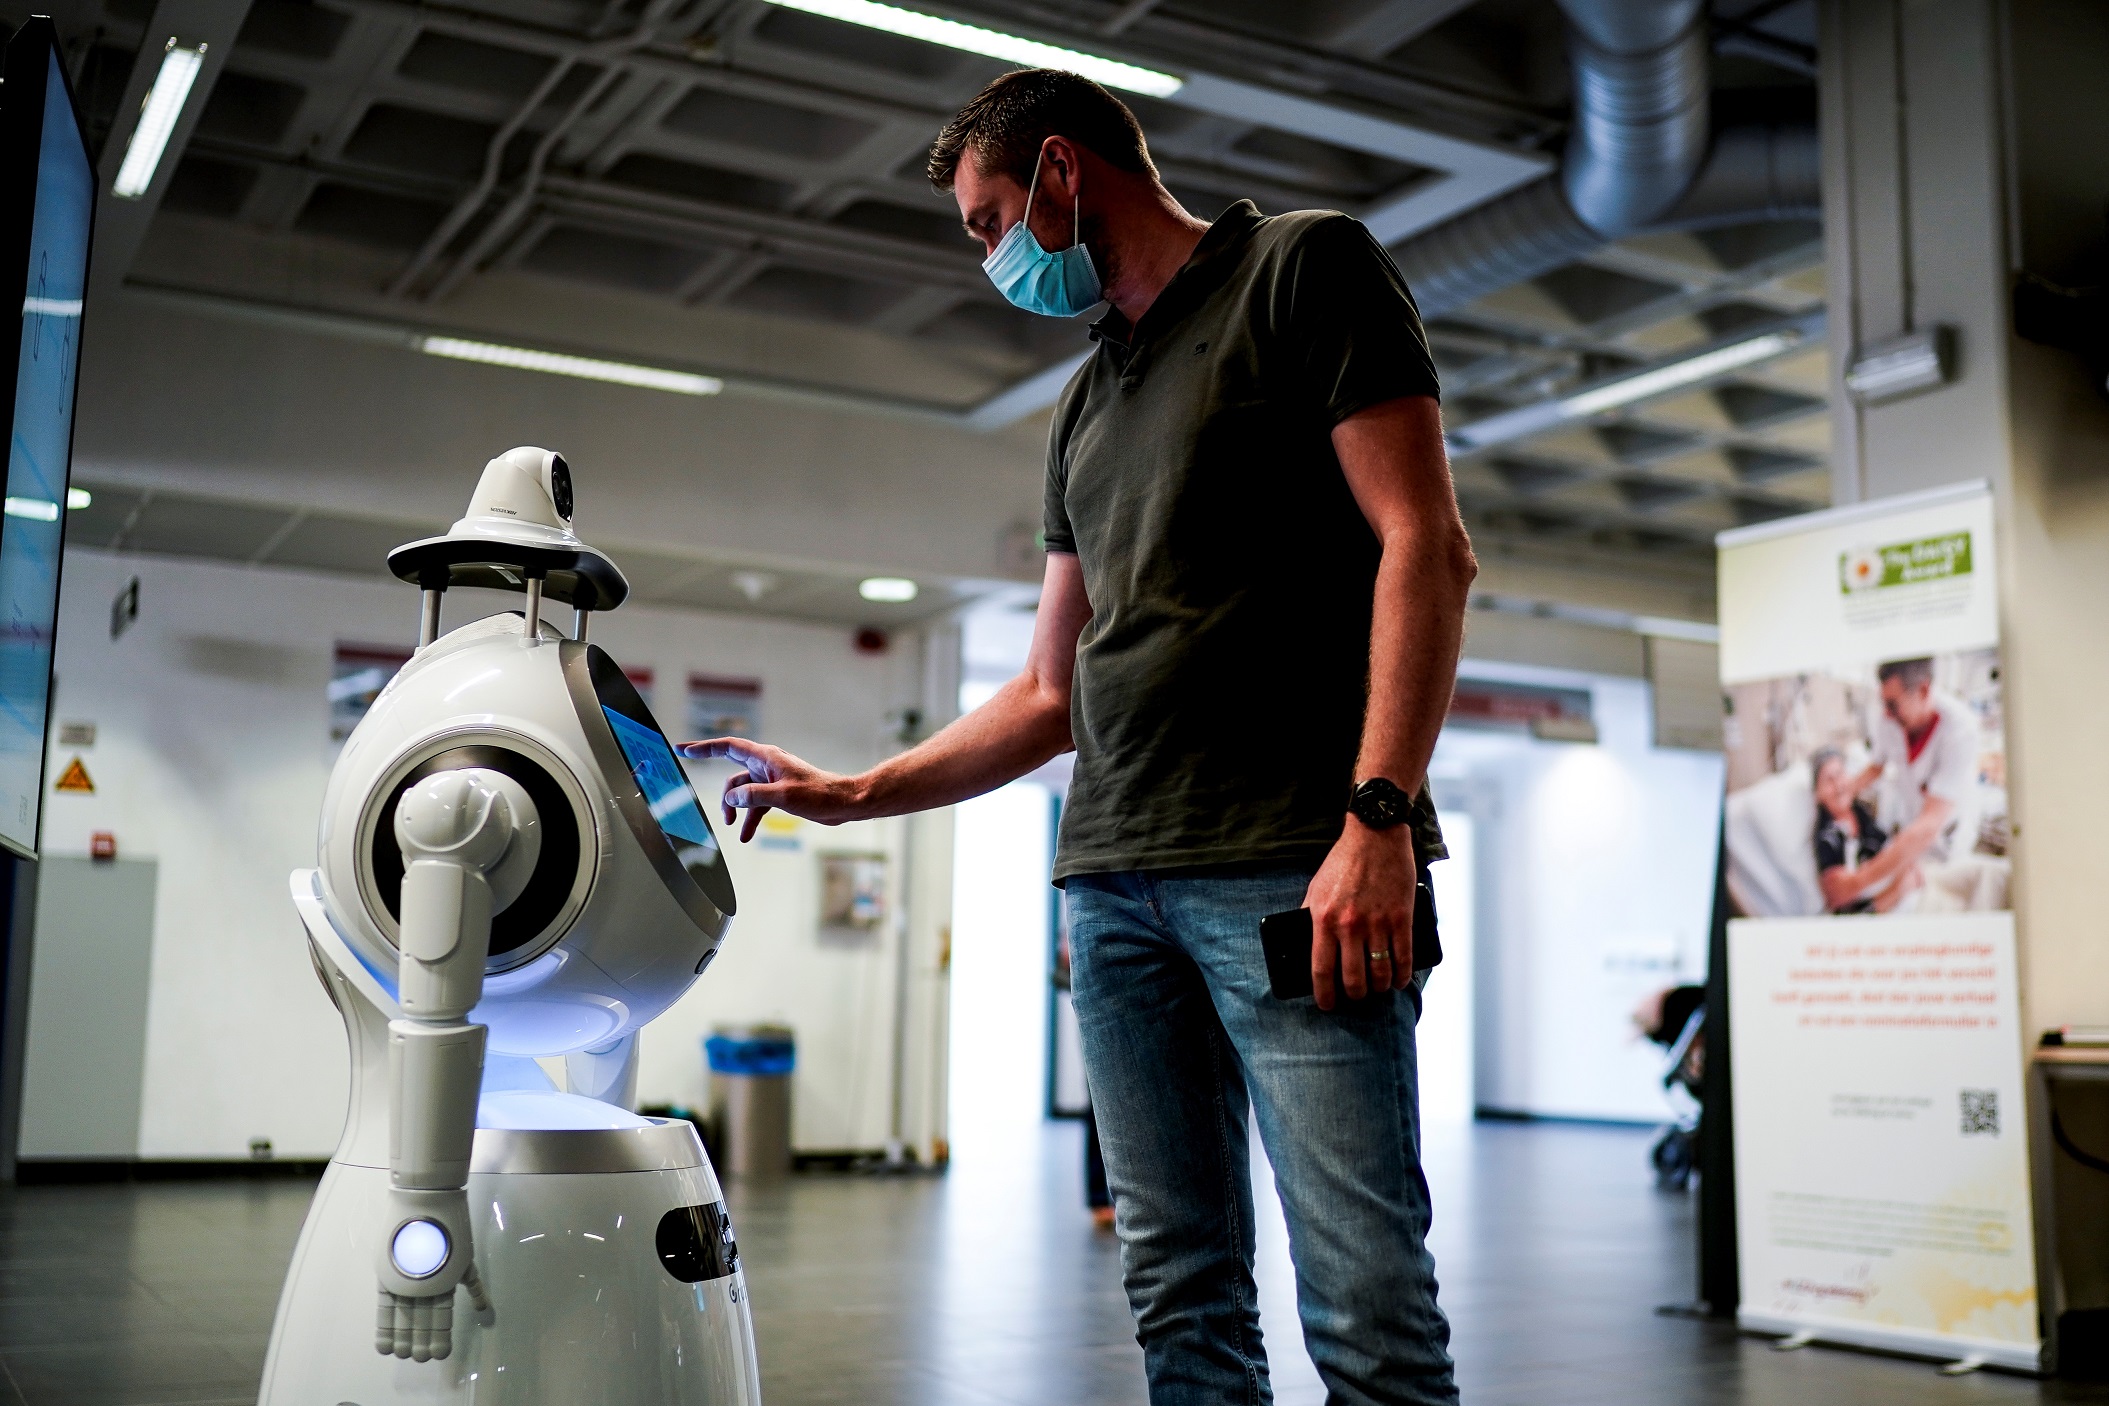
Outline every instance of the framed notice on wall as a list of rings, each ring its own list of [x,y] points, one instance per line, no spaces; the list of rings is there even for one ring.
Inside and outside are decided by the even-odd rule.
[[[1724,836],[1731,907],[1729,972],[1741,1319],[1744,1327],[2034,1369],[2040,1356],[2025,1129],[2006,780],[2005,712],[1990,492],[1981,483],[1794,518],[1720,535],[1721,665],[1728,792]]]

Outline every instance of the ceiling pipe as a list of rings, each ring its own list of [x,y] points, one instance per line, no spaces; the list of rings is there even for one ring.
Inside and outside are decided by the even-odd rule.
[[[1736,126],[1709,135],[1709,61],[1705,10],[1701,0],[1560,0],[1568,22],[1576,111],[1561,170],[1402,243],[1393,252],[1425,315],[1433,317],[1568,264],[1618,239],[1649,230],[1704,229],[1768,218],[1814,217],[1820,207],[1814,126]]]

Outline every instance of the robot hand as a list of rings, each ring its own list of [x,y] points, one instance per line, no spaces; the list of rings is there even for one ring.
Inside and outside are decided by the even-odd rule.
[[[488,1322],[491,1306],[475,1267],[465,1190],[391,1191],[389,1227],[379,1258],[375,1348],[379,1354],[422,1361],[447,1359],[451,1352],[455,1286],[465,1286],[480,1320]]]

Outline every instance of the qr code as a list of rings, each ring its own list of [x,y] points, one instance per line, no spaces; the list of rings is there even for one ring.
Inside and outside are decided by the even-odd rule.
[[[2000,1131],[1998,1091],[1987,1089],[1962,1089],[1960,1093],[1961,1133],[1966,1136],[1975,1135],[1998,1136]]]

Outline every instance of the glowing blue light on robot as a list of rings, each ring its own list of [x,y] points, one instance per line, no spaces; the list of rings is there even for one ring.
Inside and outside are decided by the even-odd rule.
[[[446,1263],[449,1247],[448,1238],[443,1228],[430,1220],[413,1220],[405,1224],[397,1231],[391,1246],[391,1257],[397,1269],[411,1279],[423,1279],[435,1273]]]

